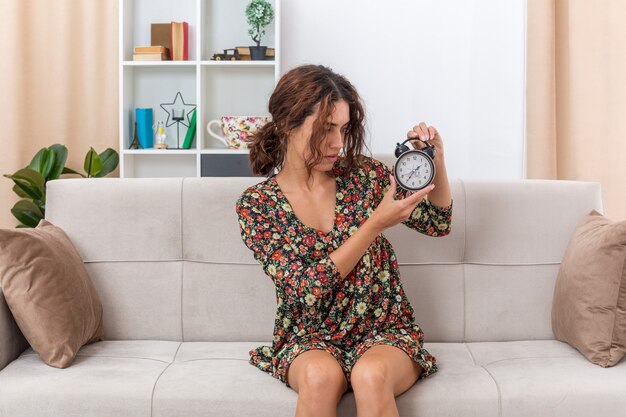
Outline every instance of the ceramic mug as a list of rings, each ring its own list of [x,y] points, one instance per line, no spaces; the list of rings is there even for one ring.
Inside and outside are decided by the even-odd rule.
[[[224,116],[219,119],[210,120],[207,125],[207,130],[209,134],[217,139],[231,149],[247,149],[248,137],[271,120],[271,117],[261,116]],[[211,126],[216,124],[221,130],[222,135],[215,133]]]

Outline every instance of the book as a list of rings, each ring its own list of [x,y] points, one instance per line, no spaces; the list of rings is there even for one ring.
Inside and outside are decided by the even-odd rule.
[[[135,53],[134,55],[133,53],[133,60],[136,61],[150,61],[154,60],[159,61],[170,60],[169,55],[157,53],[138,53],[140,54]]]
[[[169,56],[169,47],[164,46],[160,45],[157,45],[153,46],[138,46],[134,48],[134,53],[138,54],[141,53],[153,53],[168,54]]]
[[[150,45],[155,46],[163,46],[168,47],[171,53],[171,23],[151,23],[151,40]]]
[[[189,149],[193,140],[195,134],[196,126],[196,109],[195,107],[192,111],[193,113],[190,120],[190,125],[187,131],[182,147],[184,149]]]
[[[171,54],[172,60],[188,60],[188,23],[184,21],[182,22],[171,22]]]

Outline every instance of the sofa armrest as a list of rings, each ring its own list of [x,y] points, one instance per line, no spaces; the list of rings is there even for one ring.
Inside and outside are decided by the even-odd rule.
[[[4,295],[0,289],[0,370],[1,370],[14,360],[30,346],[28,342],[19,328],[6,302]]]

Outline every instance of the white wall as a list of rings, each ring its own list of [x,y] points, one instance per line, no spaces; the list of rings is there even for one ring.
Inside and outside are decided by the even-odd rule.
[[[281,0],[281,73],[303,63],[323,64],[347,77],[363,97],[366,113],[369,147],[374,152],[393,152],[396,142],[404,140],[408,130],[422,121],[437,128],[443,137],[448,178],[525,178],[525,131],[524,127],[525,91],[525,0],[444,0],[436,1],[414,0],[397,0],[384,2],[379,0]]]

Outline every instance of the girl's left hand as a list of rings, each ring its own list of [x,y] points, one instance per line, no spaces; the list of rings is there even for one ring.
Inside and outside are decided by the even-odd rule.
[[[442,139],[435,127],[431,126],[427,126],[425,122],[420,122],[419,125],[414,126],[413,129],[408,131],[407,138],[416,138],[425,141],[435,148],[435,162],[443,161],[444,152]],[[408,141],[413,145],[414,149],[423,149],[427,145],[417,140]]]

